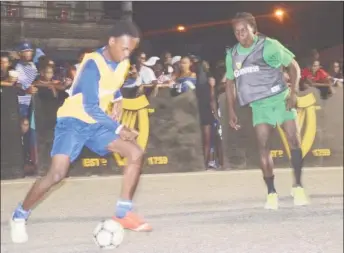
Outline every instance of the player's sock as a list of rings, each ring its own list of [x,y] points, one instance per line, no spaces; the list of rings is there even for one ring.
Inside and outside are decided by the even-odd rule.
[[[127,212],[131,211],[133,207],[133,205],[132,201],[128,200],[118,200],[116,206],[116,217],[118,218],[122,218],[126,216]]]
[[[23,209],[22,204],[19,204],[15,210],[13,214],[13,219],[23,219],[27,220],[31,212],[31,210],[27,211]]]
[[[302,187],[301,181],[301,177],[303,164],[302,152],[301,148],[296,148],[298,149],[292,149],[291,152],[291,161],[294,172],[295,180],[295,186],[299,186]]]
[[[272,193],[276,193],[276,190],[274,186],[274,175],[270,177],[264,177],[264,180],[268,189],[268,194]]]

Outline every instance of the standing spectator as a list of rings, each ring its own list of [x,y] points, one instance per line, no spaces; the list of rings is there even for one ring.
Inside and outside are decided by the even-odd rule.
[[[43,56],[45,56],[45,53],[41,50],[43,49],[37,48],[36,48],[33,59],[33,62],[36,64],[38,64],[39,59]]]
[[[25,165],[28,166],[33,165],[31,160],[30,143],[30,124],[28,119],[26,118],[21,118],[20,122],[21,130],[22,148],[23,149],[24,161]]]
[[[169,84],[171,80],[171,75],[166,73],[164,70],[164,66],[162,62],[158,60],[152,68],[159,84]]]
[[[135,64],[134,64],[132,65],[131,65],[129,70],[128,75],[122,87],[121,91],[124,98],[135,98],[138,92],[138,87],[140,87],[142,83]]]
[[[171,61],[172,66],[173,70],[172,74],[171,75],[172,80],[176,80],[177,76],[181,75],[180,74],[180,64],[181,56],[174,56]]]
[[[306,89],[309,86],[318,88],[320,92],[320,95],[322,99],[326,99],[334,93],[334,92],[329,74],[323,69],[321,68],[319,60],[314,60],[311,68],[306,68],[302,70],[301,77],[301,85],[304,86],[300,88]]]
[[[62,91],[64,90],[64,86],[59,82],[61,81],[53,80],[54,73],[54,69],[52,65],[46,65],[43,69],[43,66],[40,71],[40,74],[38,78],[33,84],[34,86],[39,88],[38,90],[39,94],[43,94],[45,96],[51,96],[55,98],[59,97],[58,96],[58,91]]]
[[[164,73],[167,74],[172,74],[173,70],[172,63],[172,54],[170,52],[166,51],[162,54],[162,56],[161,57],[164,69]]]
[[[338,87],[342,87],[343,85],[343,73],[341,68],[340,63],[339,61],[335,61],[332,65],[331,69],[330,70],[330,76],[333,83],[333,86]]]
[[[137,56],[136,61],[136,68],[138,72],[142,82],[142,84],[157,84],[157,79],[152,69],[146,66],[147,62],[146,61],[146,55],[144,52],[140,52]],[[155,59],[157,58],[160,59],[157,57],[155,58],[151,58],[152,60],[150,61],[154,61],[154,65],[156,61]]]
[[[140,79],[142,85],[153,85],[151,86],[153,87],[145,88],[142,86],[139,89],[138,94],[142,94],[144,93],[148,98],[156,86],[158,82],[153,70],[150,68],[146,66],[146,64],[150,65],[151,62],[146,61],[146,55],[144,52],[140,52],[137,56],[136,61],[136,68],[139,74]],[[156,60],[156,59],[160,59],[157,57],[153,57],[149,59],[155,64]]]
[[[175,84],[171,91],[171,95],[173,96],[177,96],[181,94],[190,90],[194,90],[195,89],[196,79],[196,75],[195,73],[191,71],[191,67],[192,63],[190,58],[187,56],[185,56],[181,58],[179,66],[180,70],[180,73],[176,76],[175,83]]]
[[[37,75],[37,69],[35,65],[32,60],[33,54],[33,48],[31,44],[27,42],[22,42],[19,46],[18,51],[20,57],[19,61],[15,67],[15,69],[18,73],[18,85],[24,90],[28,93],[31,94],[35,93],[37,90],[32,88],[31,86]],[[29,108],[31,100],[31,95],[25,95],[21,96],[18,96],[19,110],[20,108],[20,115],[24,116],[28,116]]]
[[[220,122],[218,112],[217,94],[215,89],[216,81],[213,75],[211,74],[209,64],[205,61],[200,61],[199,59],[194,63],[196,72],[197,79],[196,84],[196,95],[198,104],[200,121],[202,136],[203,146],[203,150],[204,158],[206,169],[217,169],[218,167],[215,157],[216,156],[221,159],[217,159],[219,164],[222,165],[222,148],[221,141],[218,130],[220,126]]]
[[[10,57],[8,53],[1,53],[1,86],[12,86],[17,80],[17,73],[12,70],[11,69],[11,64]]]

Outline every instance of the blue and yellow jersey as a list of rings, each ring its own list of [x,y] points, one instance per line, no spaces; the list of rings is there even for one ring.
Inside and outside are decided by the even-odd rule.
[[[70,91],[70,95],[59,109],[57,113],[57,118],[68,117],[73,117],[90,124],[99,123],[105,126],[110,130],[116,131],[120,123],[112,120],[106,113],[106,111],[111,102],[122,97],[120,89],[124,82],[130,66],[129,60],[125,60],[119,63],[106,60],[102,54],[103,48],[89,54],[86,54],[78,69]]]

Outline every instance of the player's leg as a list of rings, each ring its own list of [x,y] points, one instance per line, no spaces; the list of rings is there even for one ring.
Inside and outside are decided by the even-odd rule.
[[[199,116],[201,128],[202,138],[204,160],[204,162],[206,169],[209,169],[209,163],[211,160],[210,154],[211,156],[212,127],[214,120],[214,118],[212,114],[210,106],[200,103],[198,104],[199,112]]]
[[[206,169],[208,169],[210,158],[211,140],[211,125],[201,125],[202,140],[203,144],[203,148],[204,162]]]
[[[94,138],[90,139],[85,145],[100,155],[104,155],[110,152],[119,154],[127,159],[127,164],[124,169],[123,174],[123,178],[121,194],[119,200],[117,201],[114,219],[122,224],[124,228],[136,231],[150,231],[153,229],[140,217],[132,212],[133,206],[133,199],[139,180],[143,163],[143,150],[134,142],[120,140],[119,136],[103,127],[101,126],[95,131]]]
[[[220,125],[217,130],[216,128],[215,139],[215,148],[216,158],[218,163],[220,167],[223,167],[223,155],[222,140],[219,131],[219,127],[221,127]]]
[[[52,187],[60,182],[67,174],[69,168],[70,162],[76,159],[80,152],[84,144],[85,136],[79,136],[73,127],[73,122],[61,120],[57,123],[55,129],[55,136],[52,151],[52,160],[50,168],[46,175],[35,182],[30,190],[27,194],[22,204],[19,204],[12,215],[11,224],[11,233],[12,241],[18,243],[26,242],[28,238],[26,231],[26,222],[32,210],[43,197]]]
[[[274,114],[274,107],[271,105],[266,105],[263,107],[252,107],[253,123],[258,144],[258,148],[260,156],[260,164],[263,174],[264,180],[266,184],[268,192],[267,198],[265,206],[266,209],[278,209],[278,196],[274,184],[274,177],[273,168],[274,166],[272,157],[270,153],[270,149],[268,145],[269,138],[275,125],[276,125],[276,120]]]
[[[263,173],[263,177],[267,187],[268,195],[266,205],[265,207],[268,209],[278,209],[278,202],[276,191],[274,184],[274,179],[273,166],[274,168],[273,160],[270,153],[270,149],[268,145],[269,138],[273,128],[270,124],[259,124],[254,127],[257,139],[260,158],[260,166]]]
[[[288,142],[290,150],[291,156],[291,164],[293,168],[294,174],[294,184],[292,190],[292,194],[294,198],[294,205],[307,205],[309,202],[304,190],[301,180],[303,164],[303,157],[301,147],[300,136],[300,132],[297,124],[296,119],[290,119],[285,121],[282,125],[282,127],[286,135]]]

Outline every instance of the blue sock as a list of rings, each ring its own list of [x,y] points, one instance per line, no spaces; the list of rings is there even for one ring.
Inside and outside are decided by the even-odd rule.
[[[127,212],[131,211],[133,207],[133,205],[132,201],[128,200],[118,200],[116,206],[116,217],[118,218],[122,218],[126,216]]]
[[[13,214],[13,219],[23,219],[27,220],[31,212],[31,210],[27,211],[23,209],[22,204],[19,204],[15,210]]]

